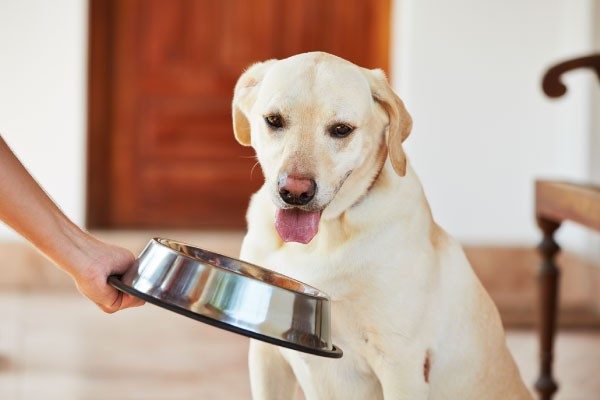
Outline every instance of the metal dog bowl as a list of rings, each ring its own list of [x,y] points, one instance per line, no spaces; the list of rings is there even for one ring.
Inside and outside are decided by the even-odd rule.
[[[130,269],[120,278],[116,276],[109,277],[109,283],[116,288],[151,303],[202,322],[230,331],[273,344],[324,357],[338,358],[342,356],[343,351],[332,344],[330,330],[330,301],[328,296],[317,289],[288,277],[254,265],[169,239],[156,238],[151,240]]]

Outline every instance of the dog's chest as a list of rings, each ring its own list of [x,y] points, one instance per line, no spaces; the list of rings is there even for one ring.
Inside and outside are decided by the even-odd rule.
[[[357,246],[346,246],[335,249],[310,248],[294,243],[288,244],[277,250],[268,253],[262,264],[276,271],[299,280],[327,293],[334,301],[344,298],[353,298],[362,293],[370,287],[376,287],[378,283],[377,271],[378,267],[385,267],[384,263],[390,263],[390,257],[379,257],[375,254],[370,254]]]
[[[370,263],[378,262],[377,258],[351,254],[351,249],[346,248],[342,257],[332,254],[327,255],[313,253],[273,252],[265,264],[280,272],[314,286],[331,295],[332,337],[333,343],[344,350],[343,359],[331,360],[284,349],[280,350],[292,367],[296,376],[308,399],[378,399],[382,398],[380,381],[371,366],[387,353],[383,338],[390,336],[379,331],[382,326],[389,330],[390,326],[389,321],[384,323],[387,314],[377,291],[379,284],[375,276],[365,278],[375,266]],[[362,271],[362,277],[356,271]],[[387,301],[393,301],[387,295]]]
[[[322,399],[355,399],[359,400],[370,399],[375,400],[382,399],[381,386],[377,378],[364,359],[358,358],[354,352],[347,352],[342,359],[324,359],[320,357],[305,354],[286,349],[279,350],[292,368],[307,400]]]
[[[344,356],[340,359],[328,359],[281,348],[280,351],[292,368],[297,379],[308,400],[319,399],[362,399],[378,400],[383,399],[382,389],[379,376],[374,368],[383,360],[401,353],[395,353],[389,350],[395,347],[392,343],[386,343],[387,339],[391,339],[389,335],[380,333],[374,322],[349,303],[332,303],[332,327],[333,343],[344,351]]]

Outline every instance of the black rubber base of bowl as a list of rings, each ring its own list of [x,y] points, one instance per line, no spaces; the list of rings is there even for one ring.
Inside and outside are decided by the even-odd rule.
[[[342,350],[334,345],[332,350],[324,350],[307,347],[247,330],[214,319],[191,311],[173,304],[164,301],[139,291],[123,283],[118,276],[114,275],[108,278],[108,283],[117,289],[141,299],[147,302],[190,318],[231,332],[279,346],[314,355],[331,358],[341,358],[343,354]]]

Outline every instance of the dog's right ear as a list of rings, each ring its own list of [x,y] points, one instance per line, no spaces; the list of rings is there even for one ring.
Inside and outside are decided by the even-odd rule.
[[[388,114],[389,121],[387,139],[388,154],[392,165],[398,176],[405,176],[407,167],[407,159],[402,144],[409,135],[412,128],[412,120],[403,103],[400,98],[396,95],[389,84],[383,71],[378,69],[372,70],[363,69],[367,76],[370,85],[373,98]]]
[[[237,141],[244,146],[250,146],[251,142],[250,123],[248,117],[250,111],[256,99],[259,86],[262,81],[265,74],[276,60],[272,59],[264,62],[255,63],[246,70],[239,78],[235,86],[232,104],[232,114],[234,135]]]

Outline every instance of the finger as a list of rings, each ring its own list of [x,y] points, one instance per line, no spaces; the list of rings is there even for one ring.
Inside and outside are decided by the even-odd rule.
[[[111,309],[109,306],[104,305],[100,303],[96,303],[97,306],[104,312],[108,314],[111,314],[118,310]]]
[[[115,290],[115,294],[116,296],[110,305],[105,303],[97,303],[100,308],[105,312],[111,314],[119,310],[121,306],[122,303],[123,293]]]
[[[116,289],[112,289],[112,294],[109,290],[109,294],[103,293],[99,293],[99,290],[94,288],[95,289],[86,288],[85,286],[77,284],[77,288],[79,292],[90,300],[97,305],[100,309],[106,313],[113,313],[119,309],[114,308],[113,304],[114,304],[118,296],[118,292]]]
[[[120,308],[121,310],[127,308],[137,307],[142,305],[146,302],[134,296],[128,294],[124,294],[123,297]]]

